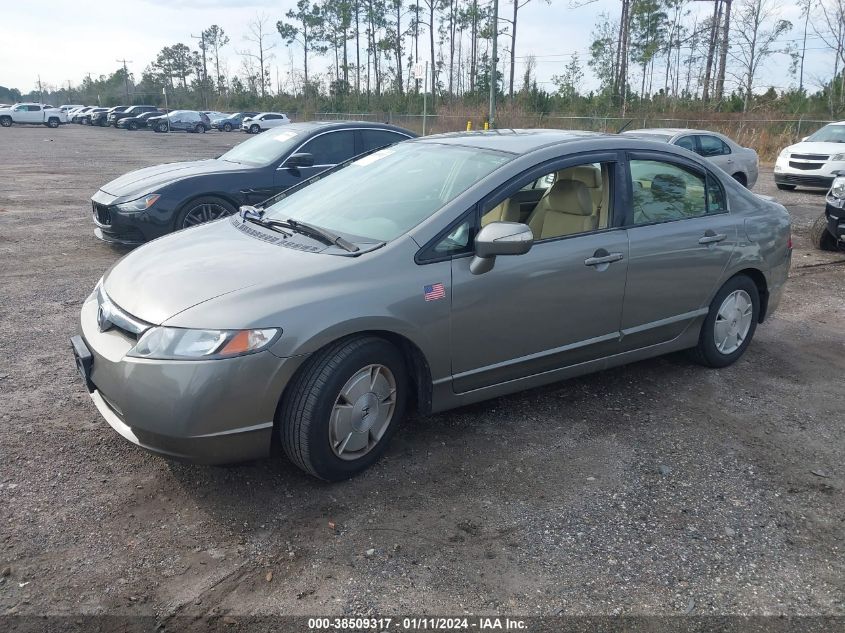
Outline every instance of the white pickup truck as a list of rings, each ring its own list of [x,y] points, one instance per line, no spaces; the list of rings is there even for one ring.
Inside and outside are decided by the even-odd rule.
[[[33,103],[20,103],[9,107],[0,109],[0,126],[5,127],[10,127],[13,123],[24,124],[40,124],[45,125],[51,128],[57,128],[60,124],[67,123],[67,116],[66,112],[48,105]]]

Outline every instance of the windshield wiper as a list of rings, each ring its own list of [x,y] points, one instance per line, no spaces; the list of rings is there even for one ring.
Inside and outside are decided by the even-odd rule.
[[[285,220],[262,220],[270,225],[284,228],[288,228],[331,245],[335,245],[349,252],[358,252],[360,249],[355,245],[338,235],[330,231],[314,225],[294,219],[289,218]]]

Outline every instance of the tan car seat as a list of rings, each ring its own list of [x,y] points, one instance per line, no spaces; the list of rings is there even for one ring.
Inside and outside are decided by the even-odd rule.
[[[601,170],[591,165],[585,165],[563,170],[560,174],[560,179],[581,181],[588,188],[593,204],[593,209],[597,212],[601,206],[603,194],[602,179]]]
[[[483,227],[492,222],[502,221],[509,222],[519,222],[520,216],[520,211],[519,204],[514,200],[508,198],[482,216],[481,225]]]
[[[589,190],[585,184],[579,180],[557,180],[538,204],[528,219],[528,224],[534,234],[535,240],[596,230],[597,219],[593,212],[592,199]]]

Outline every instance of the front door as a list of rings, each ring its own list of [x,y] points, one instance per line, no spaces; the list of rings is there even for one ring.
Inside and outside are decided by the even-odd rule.
[[[314,160],[314,165],[309,167],[287,167],[284,162],[280,165],[275,174],[274,195],[311,177],[329,169],[355,155],[355,134],[353,130],[337,130],[323,133],[312,138],[302,146],[294,150],[293,153],[306,153],[311,154]],[[283,130],[270,134],[276,133],[284,135],[290,133]]]
[[[628,239],[625,229],[614,226],[614,213],[609,213],[617,165],[615,160],[592,160],[575,168],[571,161],[555,167],[551,172],[530,174],[502,196],[494,196],[485,202],[480,213],[490,212],[539,178],[549,178],[552,184],[526,218],[535,236],[534,247],[524,255],[497,258],[493,270],[476,276],[469,271],[471,256],[452,259],[452,366],[454,391],[461,393],[611,355],[617,350],[628,255]],[[596,177],[588,183],[572,177],[580,171],[594,170]]]
[[[728,212],[724,191],[714,176],[696,165],[677,158],[649,155],[631,155],[630,168],[633,206],[627,220],[630,248],[627,285],[622,320],[622,350],[629,350],[669,341],[680,335],[691,322],[707,313],[708,305],[730,260],[738,239],[738,228],[735,218]]]

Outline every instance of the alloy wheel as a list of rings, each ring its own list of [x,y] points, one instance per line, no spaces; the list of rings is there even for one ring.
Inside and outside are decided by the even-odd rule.
[[[230,214],[228,209],[222,205],[213,202],[199,204],[190,209],[186,214],[182,224],[182,228],[187,228],[221,218]]]
[[[342,387],[333,407],[329,427],[329,441],[333,452],[338,458],[349,461],[358,459],[371,451],[379,442],[387,430],[393,418],[397,400],[397,390],[395,377],[388,367],[380,364],[373,364],[358,370]]]

